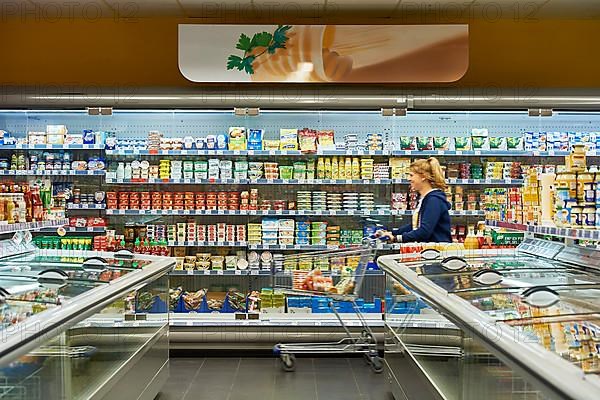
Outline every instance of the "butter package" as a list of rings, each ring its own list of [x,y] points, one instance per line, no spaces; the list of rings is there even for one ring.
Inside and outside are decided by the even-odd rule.
[[[35,132],[32,131],[28,132],[28,143],[31,145],[42,144],[46,144],[47,142],[47,137],[45,132]]]
[[[46,133],[49,135],[66,135],[68,131],[65,125],[47,125],[46,129]]]
[[[280,138],[279,140],[280,150],[298,150],[298,129],[280,129]]]
[[[64,144],[67,145],[75,144],[80,145],[84,143],[84,138],[83,134],[66,134],[64,140]]]
[[[228,132],[229,136],[228,140],[229,144],[229,150],[246,150],[247,146],[246,141],[246,127],[230,127]],[[222,148],[219,145],[218,148]]]
[[[263,148],[263,142],[264,130],[262,129],[249,129],[248,134],[247,150],[262,150]]]

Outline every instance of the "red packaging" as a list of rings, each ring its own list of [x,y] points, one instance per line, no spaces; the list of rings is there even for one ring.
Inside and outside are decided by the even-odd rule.
[[[104,218],[100,217],[89,217],[87,220],[87,226],[90,227],[105,227],[106,225],[106,221]]]

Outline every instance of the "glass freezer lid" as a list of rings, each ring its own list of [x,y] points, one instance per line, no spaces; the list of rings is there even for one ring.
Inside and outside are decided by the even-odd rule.
[[[600,285],[593,288],[575,288],[567,286],[555,286],[551,288],[535,286],[524,290],[520,288],[503,288],[460,292],[454,294],[466,300],[476,307],[495,319],[502,321],[565,315],[582,315],[600,313]]]
[[[449,261],[464,260],[464,268],[460,268],[460,272],[475,272],[484,269],[491,269],[499,271],[503,271],[524,270],[528,269],[537,270],[561,270],[568,267],[564,264],[553,260],[543,259],[525,255],[495,255],[485,257],[481,256],[449,257],[444,260],[451,260]],[[405,262],[403,264],[412,269],[418,274],[428,276],[443,273],[453,272],[450,265],[447,269],[442,265],[443,259],[433,261]]]
[[[600,374],[600,313],[591,315],[569,316],[555,316],[551,317],[541,316],[522,320],[506,322],[518,332],[519,340],[537,343],[543,346],[546,350],[554,352],[580,368],[586,373]]]
[[[437,285],[452,293],[473,290],[481,291],[487,289],[495,289],[503,287],[520,288],[524,289],[534,286],[571,286],[571,287],[600,285],[600,277],[585,271],[571,268],[530,268],[525,264],[520,268],[511,268],[499,269],[482,266],[479,270],[454,272],[444,270],[440,266],[440,272],[422,275]]]
[[[100,257],[89,257],[89,258],[65,256],[60,256],[33,254],[27,254],[7,258],[0,260],[0,268],[5,265],[13,265],[26,264],[33,265],[37,264],[52,265],[67,265],[76,266],[88,261],[95,261],[99,264],[102,264],[109,268],[128,269],[139,269],[150,264],[152,261],[136,258],[126,259],[122,258]]]

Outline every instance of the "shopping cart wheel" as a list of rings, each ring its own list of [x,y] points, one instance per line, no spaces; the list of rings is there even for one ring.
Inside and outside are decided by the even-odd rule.
[[[292,372],[295,370],[296,366],[296,359],[295,355],[291,354],[283,353],[285,354],[281,354],[280,359],[283,371],[288,372]]]
[[[370,364],[373,371],[378,374],[383,372],[384,367],[383,362],[383,360],[378,356],[374,356],[370,358]]]
[[[361,337],[368,343],[374,343],[374,339],[372,334],[368,331],[367,330],[363,330],[361,333]]]

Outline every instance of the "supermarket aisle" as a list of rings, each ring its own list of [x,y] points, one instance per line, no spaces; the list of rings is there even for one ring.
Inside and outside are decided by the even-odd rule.
[[[298,367],[294,373],[286,373],[281,371],[277,360],[272,358],[171,358],[171,376],[157,400],[254,400],[258,399],[267,400],[285,399],[290,400],[315,400],[319,399],[334,400],[390,400],[391,396],[387,393],[384,374],[374,374],[361,358],[304,358],[298,359]]]

